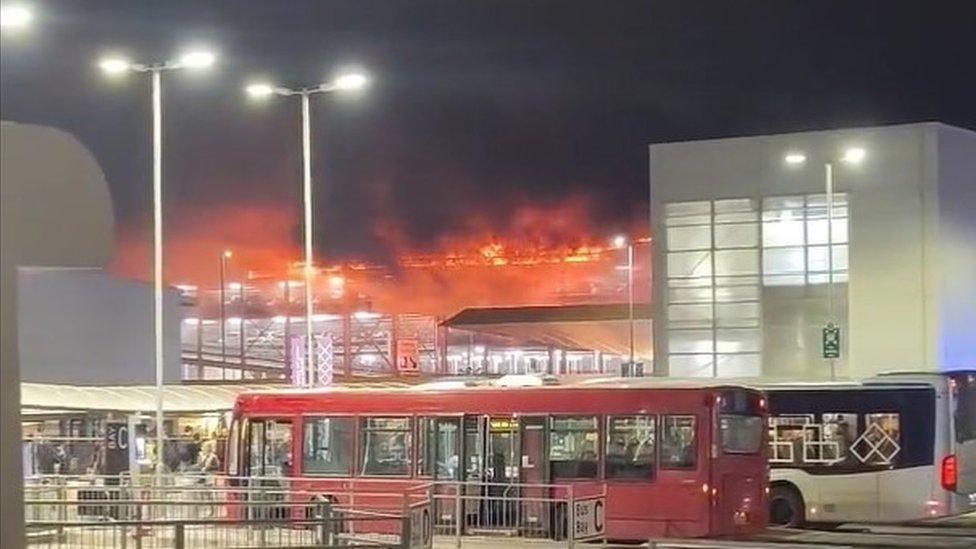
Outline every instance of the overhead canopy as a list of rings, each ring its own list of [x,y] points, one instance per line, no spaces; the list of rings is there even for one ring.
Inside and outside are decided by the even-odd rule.
[[[82,411],[152,412],[155,408],[155,386],[85,386],[31,383],[21,383],[21,406],[25,414]],[[222,412],[232,409],[237,395],[244,391],[281,389],[283,385],[257,384],[240,384],[236,385],[164,385],[164,403],[163,408],[166,413],[187,413]]]
[[[629,309],[627,304],[598,304],[594,305],[539,306],[495,308],[469,308],[444,321],[442,325],[452,328],[504,337],[513,341],[513,345],[552,347],[567,350],[589,350],[621,355],[629,354],[630,339],[629,332]],[[634,310],[635,351],[638,356],[646,359],[651,357],[651,329],[650,306],[646,304],[638,304]]]

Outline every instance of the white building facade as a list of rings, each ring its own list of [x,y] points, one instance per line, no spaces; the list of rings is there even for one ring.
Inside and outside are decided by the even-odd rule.
[[[650,146],[650,190],[653,243],[652,270],[655,374],[681,377],[738,377],[799,378],[860,377],[891,369],[940,370],[976,366],[976,132],[934,123],[916,124],[662,144]],[[825,358],[823,339],[828,324],[839,329],[839,358]]]

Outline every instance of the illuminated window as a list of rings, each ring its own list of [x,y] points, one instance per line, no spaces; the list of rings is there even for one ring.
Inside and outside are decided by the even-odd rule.
[[[665,209],[667,232],[667,263],[669,351],[668,362],[671,375],[681,377],[722,377],[758,375],[760,344],[759,321],[760,239],[758,207],[752,198],[667,204]]]
[[[361,419],[362,444],[361,475],[391,476],[410,476],[410,454],[411,442],[410,419],[403,417],[371,417]]]

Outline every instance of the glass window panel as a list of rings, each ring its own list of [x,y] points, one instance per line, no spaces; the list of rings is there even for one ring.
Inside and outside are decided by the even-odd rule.
[[[669,227],[667,230],[667,247],[668,251],[702,249],[706,249],[711,247],[711,230],[709,226],[683,226],[679,227]]]
[[[715,226],[715,244],[716,248],[727,248],[754,247],[758,246],[758,225],[753,223],[745,224],[727,224]]]
[[[672,278],[668,280],[667,284],[669,288],[694,288],[711,287],[711,278],[690,278],[688,279]]]
[[[825,208],[827,203],[826,194],[815,194],[807,196],[807,201],[808,207],[815,208],[813,207]],[[835,210],[840,207],[844,207],[848,205],[847,194],[845,193],[840,193],[834,192],[832,198],[832,199]]]
[[[703,321],[707,322],[711,320],[712,316],[712,308],[711,304],[685,304],[681,305],[668,305],[668,317],[669,321]]]
[[[828,223],[826,218],[810,220],[807,223],[807,236],[808,244],[815,245],[819,244],[822,245],[828,243],[828,234],[827,229]],[[833,229],[832,240],[835,244],[847,242],[847,219],[842,219],[835,218],[832,223]]]
[[[732,354],[718,355],[717,360],[717,377],[754,377],[760,375],[760,356],[757,352],[756,354]]]
[[[706,288],[675,288],[669,290],[669,303],[695,303],[710,302],[712,298],[712,288],[704,287]]]
[[[759,217],[758,212],[753,211],[751,212],[736,212],[716,214],[714,220],[715,224],[749,224],[749,222],[757,222]]]
[[[764,247],[789,246],[799,246],[804,244],[804,224],[802,216],[802,212],[795,212],[789,210],[785,212],[780,212],[781,216],[777,221],[764,221],[762,239]]]
[[[667,259],[668,263],[667,270],[669,277],[711,277],[711,252],[705,251],[696,251],[694,252],[687,252],[667,253]]]
[[[671,377],[712,377],[713,373],[713,360],[711,354],[690,354],[686,355],[672,354],[669,357],[669,368]]]
[[[720,303],[715,305],[715,313],[719,320],[747,319],[755,319],[759,317],[759,302],[741,302],[739,303]]]
[[[859,454],[863,462],[870,464],[883,465],[890,465],[900,452],[900,415],[896,413],[875,413],[866,415],[866,428],[861,437],[862,443],[855,443],[853,450]]]
[[[768,275],[763,277],[763,284],[766,286],[801,286],[806,283],[804,275]]]
[[[812,246],[808,248],[808,270],[812,272],[818,272],[822,273],[827,272],[828,257],[827,246]],[[847,245],[833,245],[833,258],[834,271],[846,271],[848,267],[848,249]]]
[[[745,276],[741,275],[737,276],[717,276],[715,282],[716,286],[721,287],[731,287],[753,285],[759,285],[759,278],[758,274],[755,276]]]
[[[409,418],[370,417],[361,419],[362,433],[362,456],[360,472],[364,475],[389,476],[410,476],[410,462],[411,434],[409,426]]]
[[[768,197],[763,199],[763,218],[766,219],[767,213],[774,214],[776,210],[793,209],[804,209],[804,196],[784,196],[782,197]]]
[[[758,452],[761,446],[764,426],[761,417],[755,416],[722,414],[720,418],[720,435],[723,451],[732,454],[754,454]]]
[[[655,417],[650,415],[639,415],[635,416],[610,416],[607,421],[606,478],[622,478],[647,479],[653,477],[655,453]]]
[[[717,302],[743,301],[758,300],[760,296],[759,288],[753,284],[748,286],[739,286],[719,287],[715,289],[715,298]]]
[[[667,415],[662,417],[662,431],[660,456],[662,469],[695,469],[697,448],[696,423],[694,416],[683,416]]]
[[[717,329],[716,334],[717,339],[716,346],[719,353],[732,353],[759,352],[761,349],[761,337],[760,330],[755,328],[739,329]]]
[[[763,275],[791,274],[802,274],[804,271],[804,249],[801,247],[792,247],[788,248],[782,248],[768,249],[764,250],[763,259]]]
[[[747,249],[743,250],[721,250],[715,252],[715,275],[745,275],[758,274],[758,260],[759,254],[757,249]]]
[[[353,461],[353,418],[324,417],[312,418],[305,418],[303,448],[303,472],[313,474],[350,475]]]
[[[550,421],[550,450],[549,454],[550,468],[553,478],[563,479],[576,478],[596,478],[598,474],[598,438],[597,418],[592,415],[582,417],[553,417]]]
[[[693,215],[700,214],[711,214],[710,203],[707,201],[697,201],[695,202],[683,202],[669,203],[665,205],[665,213],[666,217]]]
[[[716,214],[720,213],[737,212],[750,212],[755,210],[752,199],[748,198],[739,198],[737,199],[726,199],[714,201],[714,210]]]
[[[712,350],[712,331],[710,330],[669,330],[668,348],[670,352],[679,353],[710,353]]]

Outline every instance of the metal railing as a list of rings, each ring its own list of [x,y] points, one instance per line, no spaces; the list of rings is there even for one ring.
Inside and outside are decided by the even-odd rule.
[[[199,475],[168,475],[163,486],[154,486],[144,478],[57,476],[27,478],[25,485],[25,514],[29,545],[33,547],[65,547],[98,548],[119,547],[187,549],[209,547],[429,547],[431,538],[429,489],[425,487],[394,493],[359,494],[359,507],[342,505],[335,499],[328,499],[313,491],[294,489],[288,479],[236,479]],[[376,498],[384,500],[382,505],[375,505]]]
[[[164,475],[162,485],[154,485],[152,476],[62,476],[29,477],[25,485],[25,513],[33,545],[44,547],[144,547],[149,548],[333,546],[429,547],[434,536],[453,539],[455,547],[463,547],[465,538],[486,536],[560,541],[570,548],[578,541],[600,539],[603,533],[580,530],[579,503],[606,497],[606,487],[603,483],[549,484],[437,481],[261,477],[239,478],[199,474]]]

